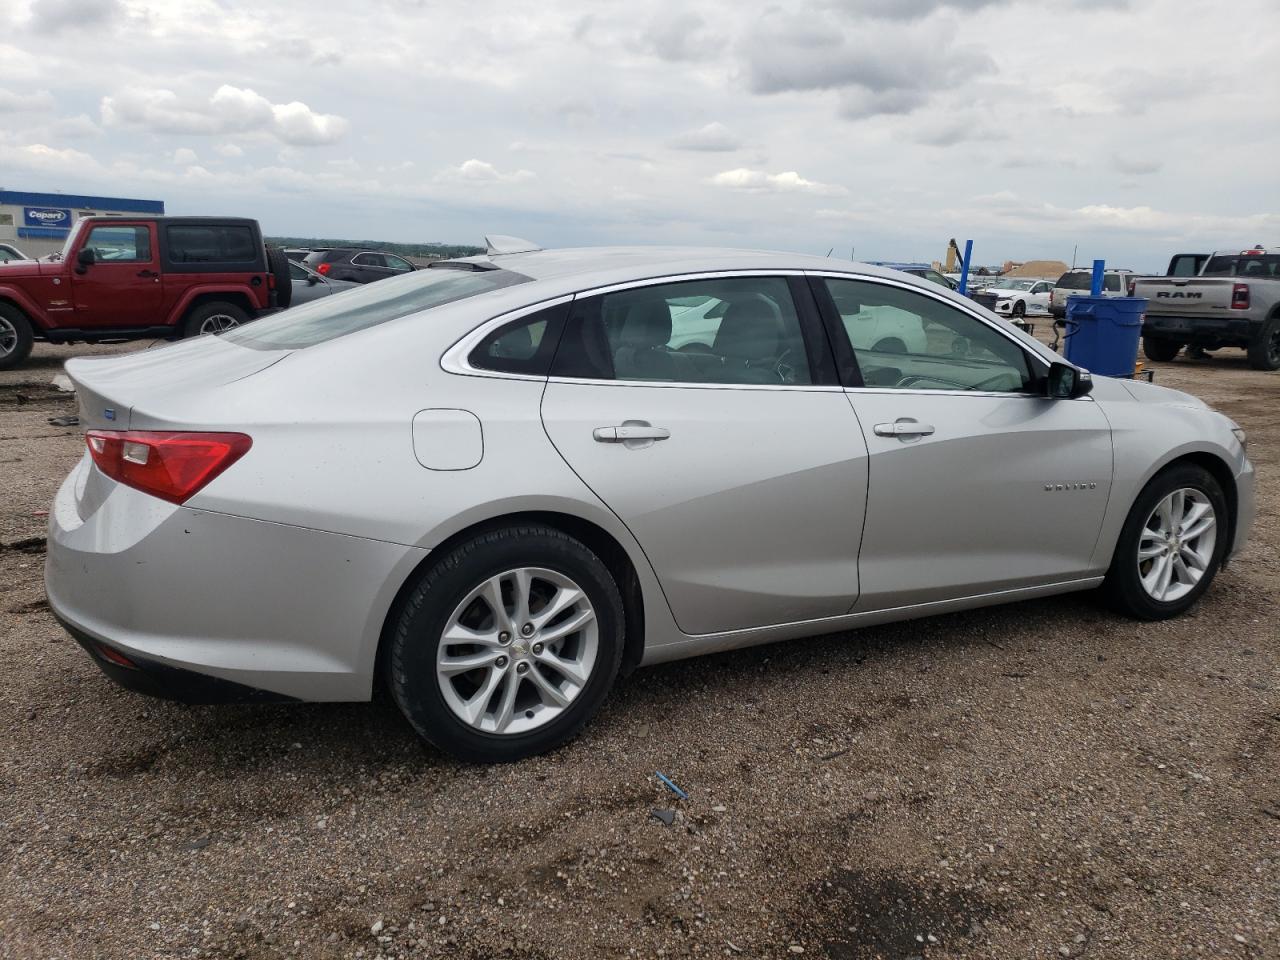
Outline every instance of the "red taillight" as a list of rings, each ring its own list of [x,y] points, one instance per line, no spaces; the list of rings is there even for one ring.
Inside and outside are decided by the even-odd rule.
[[[1231,306],[1232,309],[1250,309],[1250,294],[1248,284],[1242,283],[1233,283]]]
[[[246,453],[253,444],[249,436],[237,433],[137,431],[109,431],[91,430],[85,435],[88,448],[97,468],[109,477],[144,492],[176,504],[182,504]]]
[[[332,265],[326,262],[319,264],[316,268],[316,272],[322,275],[328,275]]]

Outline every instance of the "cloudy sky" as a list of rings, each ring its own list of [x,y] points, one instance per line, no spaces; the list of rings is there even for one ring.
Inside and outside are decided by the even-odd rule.
[[[1280,2],[1255,0],[1224,16],[1209,0],[725,0],[511,4],[476,0],[347,0],[1,0],[0,10],[0,188],[164,199],[169,212],[256,215],[270,234],[477,242],[484,233],[512,233],[550,245],[673,242],[780,248],[864,259],[935,259],[950,237],[974,239],[979,262],[1073,256],[1144,269],[1161,266],[1172,251],[1280,241]]]

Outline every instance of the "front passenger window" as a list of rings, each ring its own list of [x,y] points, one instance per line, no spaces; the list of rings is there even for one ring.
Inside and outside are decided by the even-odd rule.
[[[969,390],[989,392],[1021,392],[1029,389],[1034,382],[1026,354],[1021,347],[984,322],[940,300],[915,291],[870,281],[830,278],[825,281],[852,346],[865,386],[917,390]]]

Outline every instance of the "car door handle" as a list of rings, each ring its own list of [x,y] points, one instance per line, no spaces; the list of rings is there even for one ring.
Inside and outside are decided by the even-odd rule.
[[[151,278],[160,276],[157,272],[147,269],[145,269],[138,272],[137,275],[140,278]]]
[[[634,440],[646,440],[651,441],[664,440],[670,438],[670,430],[662,427],[656,427],[646,424],[640,424],[629,421],[621,425],[606,427],[598,427],[593,430],[593,437],[597,442],[608,443],[618,443]]]
[[[873,429],[876,436],[889,437],[916,437],[932,435],[935,431],[935,427],[907,418],[902,418],[892,423],[886,423],[876,424]]]

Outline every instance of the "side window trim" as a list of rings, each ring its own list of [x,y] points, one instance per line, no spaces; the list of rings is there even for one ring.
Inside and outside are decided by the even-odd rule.
[[[571,294],[537,302],[493,317],[477,326],[454,343],[440,357],[440,368],[448,373],[466,376],[507,379],[515,379],[544,382],[548,379],[546,375],[540,375],[490,370],[472,366],[468,359],[473,350],[488,336],[503,327],[530,315],[558,306],[571,304],[576,298]],[[561,333],[564,327],[562,322]]]
[[[1048,371],[1048,361],[1026,347],[1015,335],[971,310],[929,290],[889,278],[871,275],[828,271],[807,271],[807,275],[824,316],[824,323],[834,345],[839,344],[836,350],[837,361],[842,383],[846,390],[862,390],[873,392],[917,393],[931,395],[1026,397],[1034,398],[1039,395],[1033,391],[1003,392],[928,389],[900,389],[865,385],[852,345],[825,282],[827,278],[859,281],[904,289],[939,302],[977,321],[1008,340],[1021,351],[1027,362],[1033,385],[1042,380]]]

